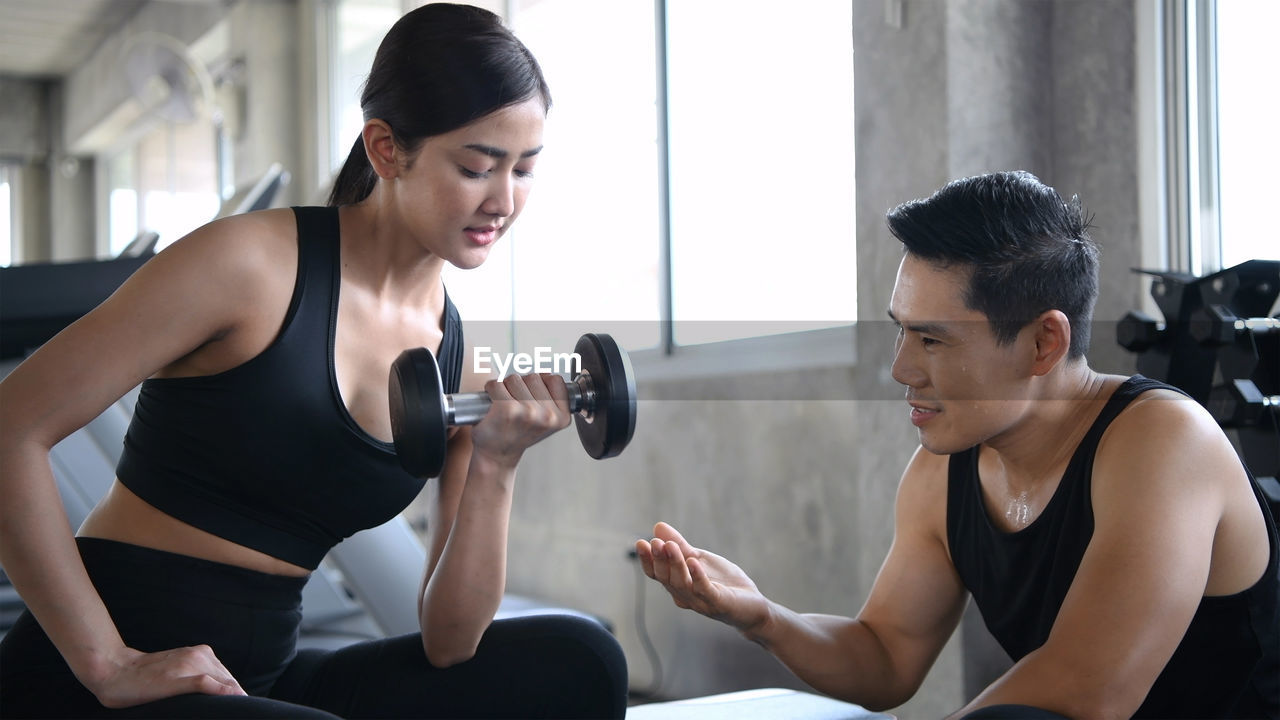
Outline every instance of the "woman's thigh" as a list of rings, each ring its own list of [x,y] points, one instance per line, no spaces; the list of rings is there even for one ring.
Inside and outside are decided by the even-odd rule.
[[[103,707],[92,693],[79,682],[29,612],[24,612],[0,644],[0,718],[311,718],[332,720],[334,716],[326,712],[272,699],[249,696],[216,696],[193,694],[178,696],[128,708],[110,709]]]
[[[434,668],[425,657],[419,634],[358,643],[336,651],[301,651],[269,694],[274,698],[323,709],[345,718],[518,717],[595,718],[624,717],[626,705],[627,681],[625,659],[615,639],[597,623],[575,617],[550,615],[495,621],[485,633],[472,659],[448,668]]]

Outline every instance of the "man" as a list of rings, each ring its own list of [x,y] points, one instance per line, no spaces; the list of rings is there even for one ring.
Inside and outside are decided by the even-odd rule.
[[[875,709],[896,707],[914,695],[960,618],[969,594],[1015,665],[954,715],[980,717],[1277,717],[1280,713],[1280,553],[1275,529],[1260,492],[1216,423],[1201,406],[1170,387],[1150,380],[1098,374],[1085,358],[1097,285],[1097,252],[1076,197],[1069,204],[1028,172],[1010,172],[963,179],[889,212],[888,226],[905,250],[888,310],[899,330],[892,374],[902,385],[921,444],[902,475],[896,503],[894,540],[865,605],[856,618],[797,613],[767,599],[735,564],[689,543],[671,526],[658,522],[653,539],[635,544],[646,573],[667,588],[677,605],[725,622],[771,651],[801,679],[825,693]]]

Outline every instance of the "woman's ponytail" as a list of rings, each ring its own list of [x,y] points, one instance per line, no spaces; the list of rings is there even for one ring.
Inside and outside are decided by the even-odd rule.
[[[363,136],[358,136],[333,185],[327,204],[331,207],[358,203],[369,196],[376,184],[377,177],[370,164],[364,147]]]

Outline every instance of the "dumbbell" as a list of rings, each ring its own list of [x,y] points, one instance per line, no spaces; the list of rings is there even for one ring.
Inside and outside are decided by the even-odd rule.
[[[1206,406],[1216,421],[1226,427],[1244,427],[1258,425],[1266,414],[1280,412],[1280,396],[1265,396],[1251,379],[1236,379],[1228,383],[1212,388]]]
[[[1190,315],[1188,333],[1200,344],[1224,345],[1233,341],[1237,333],[1246,332],[1258,334],[1280,331],[1280,318],[1272,318],[1266,317],[1241,319],[1225,306],[1217,304],[1211,304],[1197,310]]]
[[[1139,311],[1130,311],[1121,318],[1116,327],[1117,342],[1128,351],[1140,353],[1156,345],[1164,334],[1164,329],[1161,323],[1148,315]]]
[[[444,466],[449,426],[476,425],[485,415],[493,402],[487,393],[444,394],[439,367],[433,354],[425,348],[414,348],[403,351],[393,363],[389,378],[390,415],[394,444],[402,467],[417,478],[437,477]],[[578,340],[574,351],[581,361],[579,374],[565,383],[570,411],[574,413],[579,437],[589,456],[600,460],[618,455],[633,437],[636,419],[636,390],[633,370],[628,356],[608,334],[587,333]]]

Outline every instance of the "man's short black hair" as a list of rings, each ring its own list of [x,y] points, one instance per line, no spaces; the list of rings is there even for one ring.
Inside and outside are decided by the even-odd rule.
[[[1098,292],[1098,248],[1088,234],[1090,226],[1077,195],[1065,203],[1057,192],[1026,171],[1008,171],[955,180],[925,199],[912,200],[891,210],[886,217],[890,232],[903,243],[906,252],[942,267],[964,266],[972,270],[964,300],[967,308],[986,314],[998,344],[1011,344],[1020,330],[1045,311],[1055,309],[1064,313],[1071,324],[1070,358],[1084,357],[1088,349],[1093,308]]]

